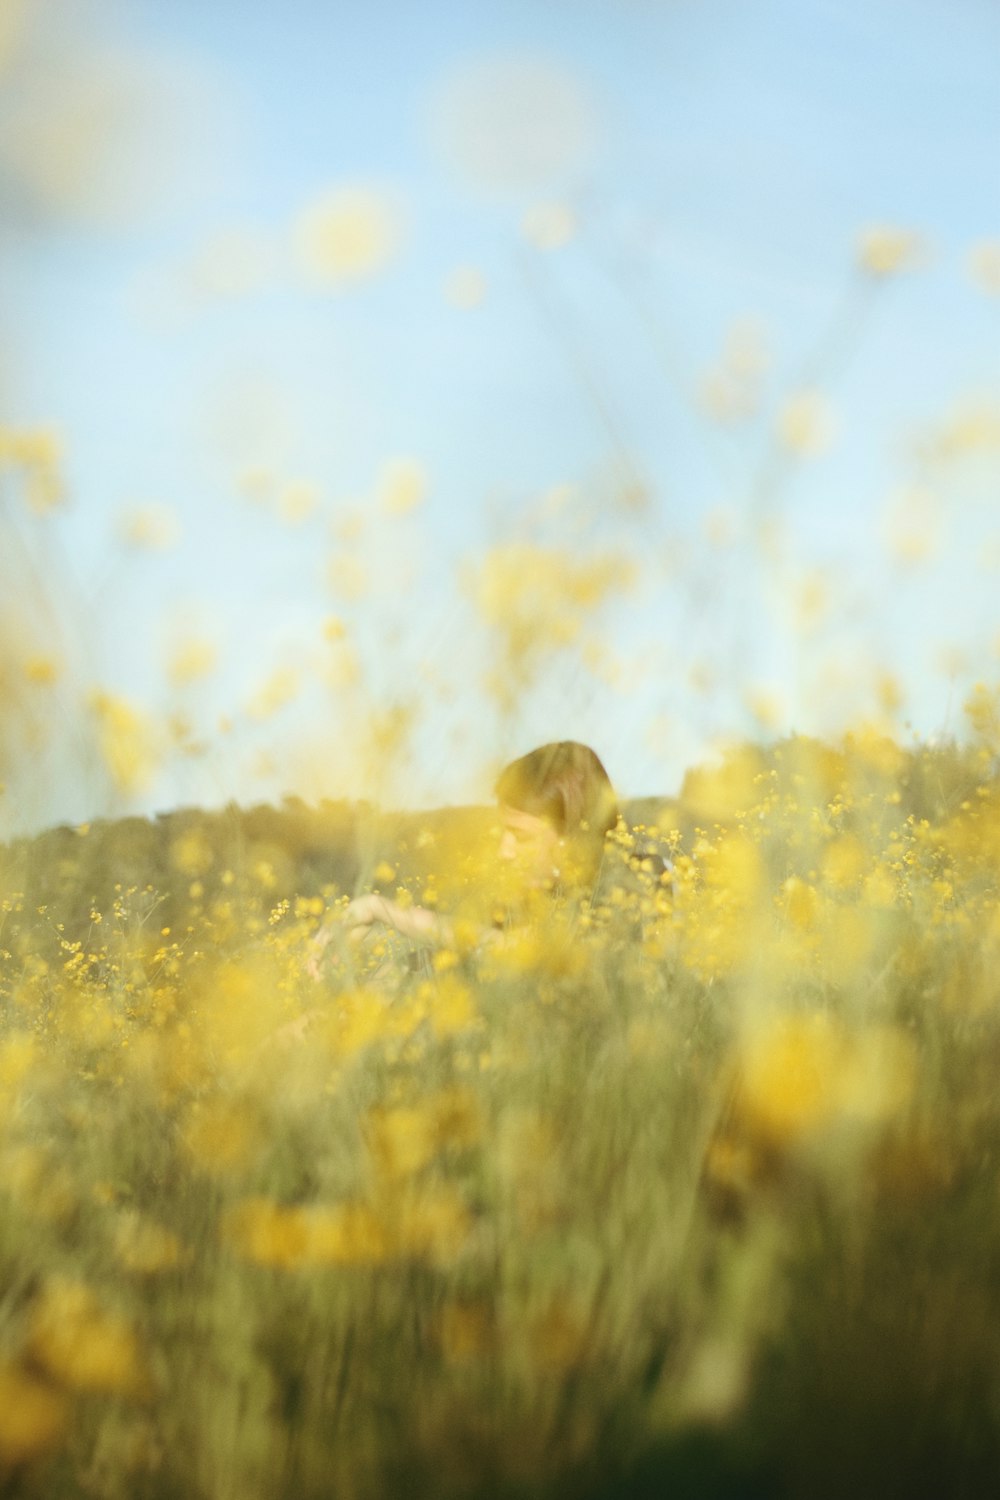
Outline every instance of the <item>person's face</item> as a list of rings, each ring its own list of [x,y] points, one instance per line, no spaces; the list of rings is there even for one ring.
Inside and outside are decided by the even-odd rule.
[[[559,876],[558,853],[561,841],[554,827],[544,818],[503,805],[500,809],[502,824],[498,853],[501,860],[509,863],[529,887],[537,889],[549,886]]]

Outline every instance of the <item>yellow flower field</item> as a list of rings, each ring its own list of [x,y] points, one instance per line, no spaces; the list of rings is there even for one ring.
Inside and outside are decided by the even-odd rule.
[[[373,824],[360,883],[424,898],[436,865],[436,898],[457,917],[455,948],[431,954],[383,937],[339,949],[318,986],[306,976],[303,953],[322,913],[348,893],[271,840],[269,855],[214,817],[111,822],[12,843],[3,854],[0,932],[0,1467],[6,1494],[28,1497],[220,1497],[737,1494],[842,1495],[888,1473],[886,1493],[906,1494],[932,1479],[945,1494],[986,1494],[1000,1451],[997,1105],[1000,797],[990,745],[909,750],[860,732],[836,746],[795,738],[690,773],[678,802],[640,810],[610,838],[595,899],[578,906],[548,895],[497,943],[476,945],[476,918],[498,901],[489,813],[452,827],[438,814]]]

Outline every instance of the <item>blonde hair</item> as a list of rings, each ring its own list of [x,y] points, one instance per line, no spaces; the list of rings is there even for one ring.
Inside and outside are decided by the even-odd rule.
[[[500,802],[518,811],[545,819],[559,835],[574,844],[582,874],[592,879],[600,862],[605,837],[619,821],[617,800],[608,774],[596,753],[586,745],[572,741],[560,741],[544,745],[507,765],[496,780],[495,793]]]

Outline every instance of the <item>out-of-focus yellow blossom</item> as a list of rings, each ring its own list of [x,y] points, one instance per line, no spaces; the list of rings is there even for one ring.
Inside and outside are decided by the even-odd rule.
[[[52,1379],[73,1390],[139,1395],[145,1383],[145,1372],[135,1334],[127,1320],[103,1308],[94,1291],[82,1282],[58,1275],[46,1281],[31,1314],[27,1347],[34,1362]]]
[[[707,411],[716,420],[722,422],[736,422],[753,416],[759,407],[762,380],[769,362],[767,350],[762,331],[757,325],[749,322],[741,322],[734,325],[728,333],[721,359],[702,381],[700,394]]]
[[[846,989],[862,980],[875,948],[877,937],[874,912],[865,907],[831,902],[822,906],[818,924],[817,970],[820,976],[831,984]],[[895,897],[894,887],[890,894]]]
[[[904,694],[901,685],[891,673],[883,672],[877,676],[876,689],[877,699],[880,707],[887,716],[891,719],[895,717],[903,706]]]
[[[976,683],[964,704],[964,713],[970,728],[976,737],[985,744],[992,754],[996,754],[1000,749],[1000,687],[988,688],[984,683]]]
[[[26,500],[30,508],[38,513],[44,513],[58,506],[66,498],[61,474],[62,458],[62,443],[57,433],[51,429],[13,429],[0,426],[0,475],[5,470],[14,470],[20,474]]]
[[[331,557],[327,565],[326,574],[328,585],[332,591],[348,601],[357,601],[365,594],[369,587],[369,573],[363,562],[351,553],[341,552]]]
[[[405,1007],[389,1006],[385,995],[374,989],[359,988],[338,996],[337,1011],[327,1019],[321,1028],[334,1052],[344,1057],[349,1057],[380,1041],[410,1035],[422,1017]]]
[[[797,877],[790,877],[781,886],[781,903],[784,914],[794,926],[807,931],[814,927],[819,907],[818,897],[814,887]]]
[[[224,1176],[251,1163],[260,1150],[262,1142],[259,1122],[244,1103],[234,1100],[197,1101],[190,1109],[182,1131],[184,1145],[202,1170],[211,1175]]]
[[[26,1031],[15,1031],[7,1036],[0,1044],[0,1091],[6,1095],[12,1095],[26,1077],[38,1059],[38,1045],[34,1036]]]
[[[179,519],[175,510],[164,504],[148,503],[132,507],[122,514],[119,525],[122,538],[128,545],[144,550],[163,551],[175,546],[180,539],[181,531]]]
[[[97,722],[100,746],[107,768],[115,784],[122,793],[128,795],[146,788],[154,777],[159,759],[157,739],[152,722],[143,711],[123,697],[98,690],[91,695],[90,705]]]
[[[829,449],[836,434],[836,420],[831,402],[818,391],[806,390],[794,394],[785,401],[779,414],[778,435],[783,445],[795,454],[804,457],[817,457]]]
[[[208,676],[215,670],[217,663],[217,649],[214,644],[206,640],[191,638],[177,644],[170,654],[168,665],[168,675],[174,686],[181,686]]]
[[[123,1212],[116,1226],[114,1243],[116,1259],[125,1270],[139,1274],[149,1275],[171,1270],[191,1258],[176,1235],[159,1224],[143,1218],[135,1211]]]
[[[471,310],[480,306],[484,302],[487,291],[486,277],[476,268],[471,266],[458,266],[451,271],[445,280],[444,287],[444,299],[454,307],[461,310]]]
[[[498,671],[490,685],[504,703],[518,688],[530,684],[545,659],[579,642],[585,624],[590,624],[596,612],[612,597],[627,592],[635,577],[634,565],[623,556],[608,553],[592,556],[576,555],[570,551],[521,543],[510,543],[495,547],[469,577],[472,595],[484,621],[494,633],[499,650]]]
[[[247,712],[253,719],[268,719],[296,698],[300,690],[300,677],[298,672],[291,668],[277,668],[269,675],[252,696],[247,705]]]
[[[783,1147],[811,1139],[819,1131],[839,1121],[878,1123],[894,1118],[909,1104],[915,1081],[915,1056],[910,1038],[896,1028],[876,1026],[852,1035],[824,1012],[775,1017],[759,1025],[741,1051],[739,1110],[750,1129],[765,1141]]]
[[[832,839],[825,848],[821,857],[823,879],[832,887],[839,890],[849,889],[856,884],[868,866],[870,857],[864,845],[855,834],[843,834]]]
[[[428,487],[426,471],[420,461],[410,458],[399,458],[388,461],[383,467],[378,480],[378,497],[381,508],[385,514],[395,517],[407,515],[421,506],[426,498]]]
[[[521,231],[524,238],[538,249],[549,251],[563,247],[575,237],[577,230],[576,216],[567,204],[550,202],[536,204],[526,212],[522,220]]]
[[[447,1265],[459,1255],[467,1243],[473,1227],[473,1221],[465,1200],[456,1188],[446,1183],[436,1183],[406,1192],[394,1207],[394,1244],[399,1254],[427,1259],[438,1265]]]
[[[763,796],[762,778],[765,774],[765,761],[760,751],[751,745],[728,750],[719,766],[705,765],[688,771],[685,776],[682,795],[686,805],[690,807],[698,818],[708,822],[724,823],[755,807]]]
[[[282,1267],[291,1267],[301,1264],[306,1249],[307,1231],[301,1211],[287,1209],[267,1198],[260,1197],[241,1201],[226,1213],[221,1228],[222,1237],[240,1256],[259,1264]]]
[[[381,1175],[392,1177],[407,1176],[420,1171],[435,1157],[438,1147],[438,1122],[432,1110],[418,1106],[379,1109],[369,1116],[366,1127],[373,1159],[377,1170]]]
[[[968,254],[967,265],[970,277],[981,290],[991,295],[1000,295],[1000,240],[986,240],[973,245]]]
[[[51,1452],[59,1446],[67,1428],[70,1414],[70,1404],[67,1395],[12,1362],[0,1363],[0,1468],[15,1468]]]
[[[743,695],[744,703],[760,728],[772,733],[777,731],[786,718],[787,710],[782,694],[774,689],[762,686],[748,688]]]
[[[928,454],[934,460],[948,462],[984,455],[994,455],[1000,448],[1000,405],[992,398],[981,398],[966,401],[959,405],[930,437],[925,446]]]
[[[909,486],[893,495],[887,504],[883,520],[885,540],[890,553],[898,563],[910,566],[927,561],[939,550],[942,538],[943,522],[940,500],[936,494],[925,487]]]
[[[478,1014],[470,986],[454,974],[444,974],[422,991],[433,1032],[439,1038],[447,1037],[466,1031],[478,1022]]]
[[[203,875],[212,865],[215,855],[210,841],[202,828],[194,827],[179,834],[171,843],[169,853],[171,865],[183,874],[191,876]]]
[[[59,663],[52,656],[35,655],[30,657],[25,661],[23,669],[25,680],[34,686],[47,687],[53,686],[58,680],[60,673]]]
[[[320,503],[320,492],[318,486],[307,481],[296,481],[288,484],[283,488],[278,498],[277,511],[280,520],[290,525],[301,524],[316,512]]]
[[[838,1081],[839,1107],[847,1117],[871,1123],[895,1120],[907,1107],[914,1094],[917,1076],[917,1057],[913,1038],[897,1026],[869,1025],[851,1039]]]
[[[316,281],[334,287],[366,279],[382,271],[397,252],[402,237],[399,214],[386,194],[368,186],[334,189],[316,198],[303,209],[294,227],[295,249],[301,264]]]
[[[361,662],[357,651],[348,641],[337,641],[324,662],[322,670],[323,681],[332,692],[339,692],[357,684],[361,676]]]
[[[921,236],[913,231],[887,225],[872,225],[859,235],[857,246],[858,263],[863,271],[875,277],[883,277],[919,267],[926,260],[926,247]]]
[[[252,504],[263,505],[269,502],[273,496],[276,486],[275,474],[268,468],[261,465],[256,465],[243,470],[238,476],[237,485],[241,494]]]
[[[793,616],[797,628],[805,633],[813,631],[823,622],[829,611],[830,605],[830,587],[827,578],[819,570],[806,573],[794,587],[792,597]]]

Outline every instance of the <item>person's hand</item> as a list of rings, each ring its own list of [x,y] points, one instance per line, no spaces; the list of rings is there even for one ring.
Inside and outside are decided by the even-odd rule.
[[[324,957],[332,937],[331,927],[328,920],[315,934],[307,952],[304,966],[307,974],[315,983],[321,980]]]
[[[344,926],[349,942],[356,945],[363,941],[374,923],[389,921],[388,903],[380,896],[370,893],[355,898],[333,918],[328,918],[315,935],[306,956],[304,967],[308,976],[315,982],[320,982],[324,958],[337,926]]]
[[[314,939],[313,945],[308,951],[304,965],[306,973],[314,982],[319,982],[322,976],[322,961],[326,945],[317,943]]]
[[[387,905],[383,897],[371,893],[354,898],[343,911],[342,920],[347,929],[350,940],[356,943],[361,941],[375,922],[387,922]]]

